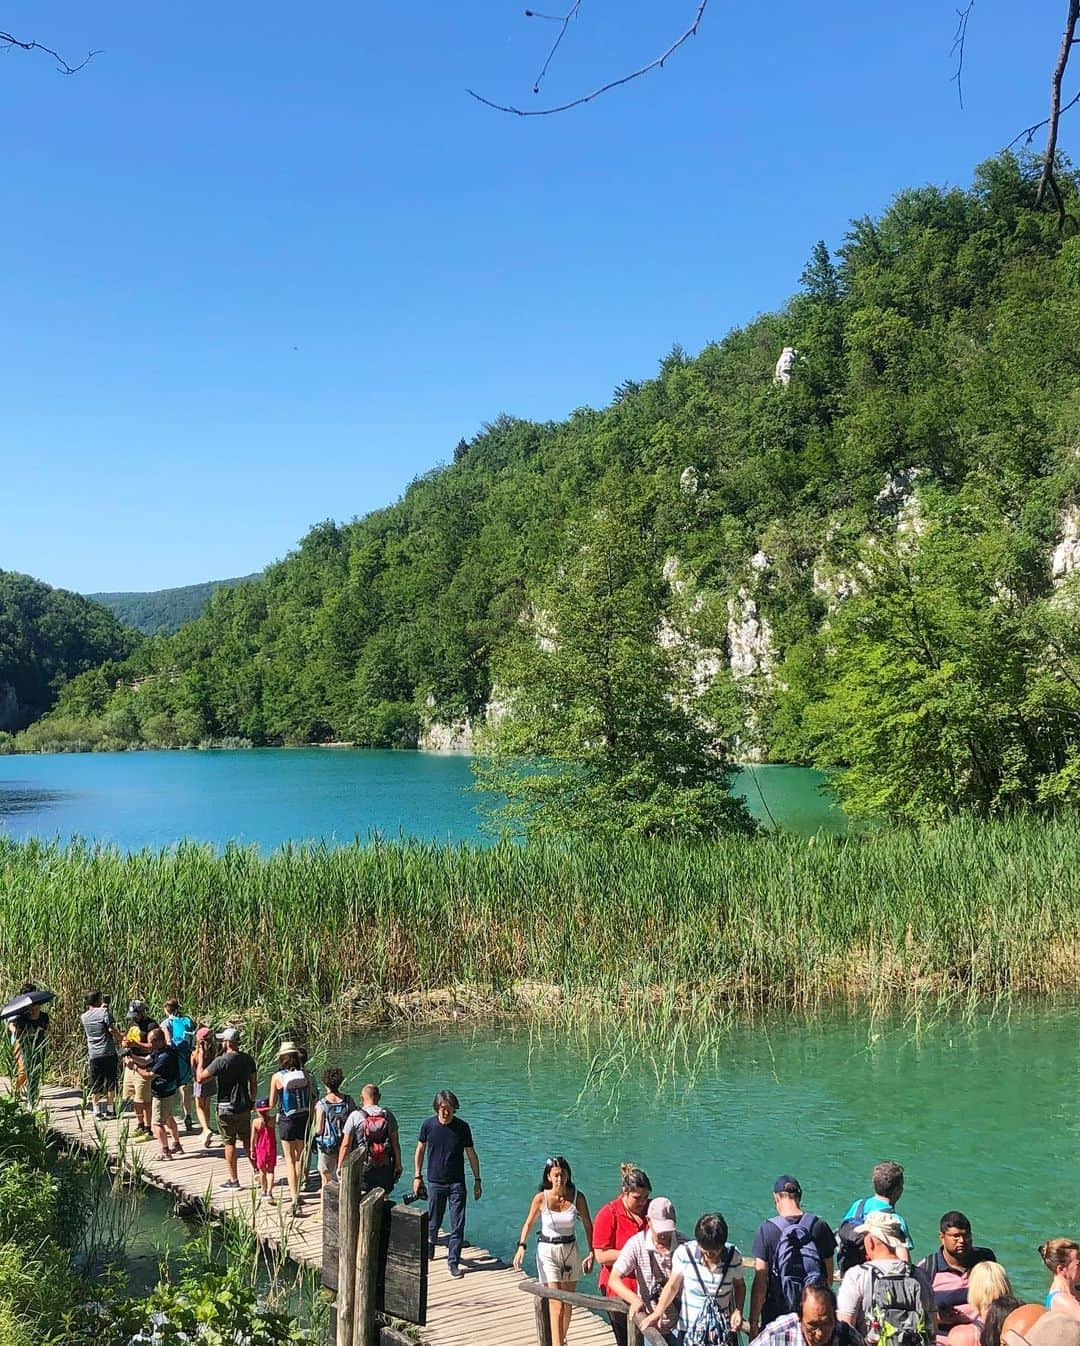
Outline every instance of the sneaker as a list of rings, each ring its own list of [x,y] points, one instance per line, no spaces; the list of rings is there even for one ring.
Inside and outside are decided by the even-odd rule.
[[[449,1264],[449,1272],[450,1276],[456,1279],[464,1278],[465,1273],[461,1266],[457,1263]]]
[[[185,1129],[189,1134],[195,1130],[195,1123],[190,1115],[185,1115],[183,1120]]]
[[[218,1190],[223,1191],[238,1191],[242,1188],[238,1180],[229,1179],[218,1185]]]
[[[203,1139],[203,1149],[210,1149],[214,1141],[213,1133],[207,1133]]]
[[[172,1155],[170,1151],[166,1150],[162,1150],[158,1157],[160,1160],[169,1161],[172,1159]]]
[[[171,1154],[176,1155],[183,1155],[185,1152],[179,1143],[178,1143],[173,1146],[171,1150]]]

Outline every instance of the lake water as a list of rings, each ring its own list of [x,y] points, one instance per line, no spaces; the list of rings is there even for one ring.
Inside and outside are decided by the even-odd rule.
[[[481,820],[467,756],[427,753],[340,749],[240,750],[0,756],[0,832],[17,838],[77,835],[109,842],[128,850],[169,845],[188,837],[220,846],[231,840],[269,850],[289,841],[323,841],[337,845],[376,834],[439,840],[483,840]],[[823,774],[800,767],[762,766],[741,771],[735,784],[756,817],[802,834],[844,830],[845,820],[827,792]]]
[[[617,1192],[620,1161],[632,1161],[648,1171],[656,1194],[672,1198],[685,1231],[706,1210],[721,1209],[744,1254],[760,1221],[772,1213],[770,1192],[777,1174],[793,1173],[803,1184],[806,1206],[834,1226],[852,1200],[869,1194],[872,1163],[889,1158],[906,1166],[906,1188],[901,1204],[921,1256],[937,1246],[938,1218],[957,1208],[970,1216],[977,1241],[993,1248],[1025,1297],[1043,1296],[1046,1281],[1035,1248],[1046,1237],[1078,1234],[1075,1196],[1064,1174],[1080,1123],[1070,1080],[1076,1014],[1062,1011],[1017,1014],[993,1024],[945,1020],[918,1033],[911,1024],[868,1025],[842,1018],[806,1026],[792,1021],[726,1032],[715,1058],[672,1071],[639,1050],[618,1058],[601,1082],[596,1071],[607,1050],[602,1042],[545,1041],[523,1029],[500,1031],[457,1024],[393,1039],[394,1053],[372,1069],[362,1066],[371,1041],[358,1042],[338,1056],[359,1077],[384,1079],[384,1101],[399,1117],[407,1179],[417,1131],[437,1088],[452,1088],[473,1131],[485,1181],[483,1200],[469,1205],[468,1237],[509,1258],[547,1156],[564,1154],[593,1211]],[[534,1268],[532,1239],[526,1266]]]

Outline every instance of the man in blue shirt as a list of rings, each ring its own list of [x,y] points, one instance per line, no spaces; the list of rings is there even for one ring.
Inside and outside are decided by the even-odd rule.
[[[459,1106],[458,1098],[450,1090],[439,1090],[433,1101],[433,1116],[426,1119],[421,1128],[414,1158],[414,1193],[419,1194],[423,1186],[423,1164],[426,1153],[429,1206],[429,1258],[434,1258],[434,1242],[444,1214],[449,1206],[448,1261],[450,1275],[456,1278],[464,1275],[459,1262],[464,1239],[466,1192],[464,1164],[467,1158],[474,1177],[474,1198],[480,1200],[482,1190],[479,1163],[469,1125],[455,1115]]]
[[[869,1212],[884,1211],[894,1215],[903,1232],[909,1261],[913,1242],[906,1221],[894,1208],[904,1190],[904,1168],[894,1161],[882,1161],[875,1165],[871,1175],[873,1195],[853,1202],[843,1217],[837,1232],[837,1262],[841,1276],[853,1266],[861,1265],[865,1260],[862,1236],[854,1232]]]

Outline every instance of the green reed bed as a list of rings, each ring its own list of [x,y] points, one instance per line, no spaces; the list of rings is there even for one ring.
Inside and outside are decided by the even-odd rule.
[[[76,1014],[88,985],[160,1002],[175,989],[199,1012],[245,1017],[264,1026],[350,1027],[383,1013],[424,1013],[430,993],[448,989],[469,1009],[519,1009],[557,995],[567,1019],[615,1006],[641,1021],[706,1020],[711,1013],[780,1008],[811,1012],[824,1001],[846,996],[882,1009],[926,999],[986,1000],[1073,991],[1080,966],[1080,822],[1021,820],[997,823],[958,822],[930,830],[813,840],[776,836],[693,845],[477,847],[384,842],[343,848],[289,847],[267,857],[237,846],[220,853],[199,845],[129,855],[89,845],[0,842],[0,983],[13,989],[27,976],[58,991],[60,1036],[77,1040]]]

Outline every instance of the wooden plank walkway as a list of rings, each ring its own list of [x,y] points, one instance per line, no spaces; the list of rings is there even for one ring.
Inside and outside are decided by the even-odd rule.
[[[180,1133],[185,1154],[167,1161],[161,1159],[156,1141],[126,1146],[125,1162],[133,1155],[140,1179],[172,1195],[177,1200],[247,1224],[269,1246],[280,1247],[283,1241],[292,1261],[321,1269],[322,1257],[322,1210],[318,1193],[309,1193],[304,1200],[305,1216],[292,1219],[284,1196],[274,1203],[260,1203],[249,1184],[238,1192],[218,1190],[228,1176],[220,1143],[203,1150],[197,1135],[187,1139]],[[518,1288],[523,1275],[486,1250],[467,1246],[461,1261],[466,1276],[456,1280],[447,1273],[445,1248],[439,1245],[429,1278],[427,1326],[419,1330],[419,1340],[430,1346],[536,1346],[534,1298]],[[130,1125],[129,1119],[96,1123],[89,1113],[82,1113],[82,1094],[74,1089],[50,1088],[42,1091],[41,1103],[46,1112],[49,1130],[61,1141],[85,1150],[97,1150],[103,1142],[112,1158],[119,1161]],[[612,1346],[612,1332],[606,1320],[577,1308],[571,1322],[567,1346]],[[245,1160],[240,1161],[241,1182],[249,1181],[251,1171]]]

